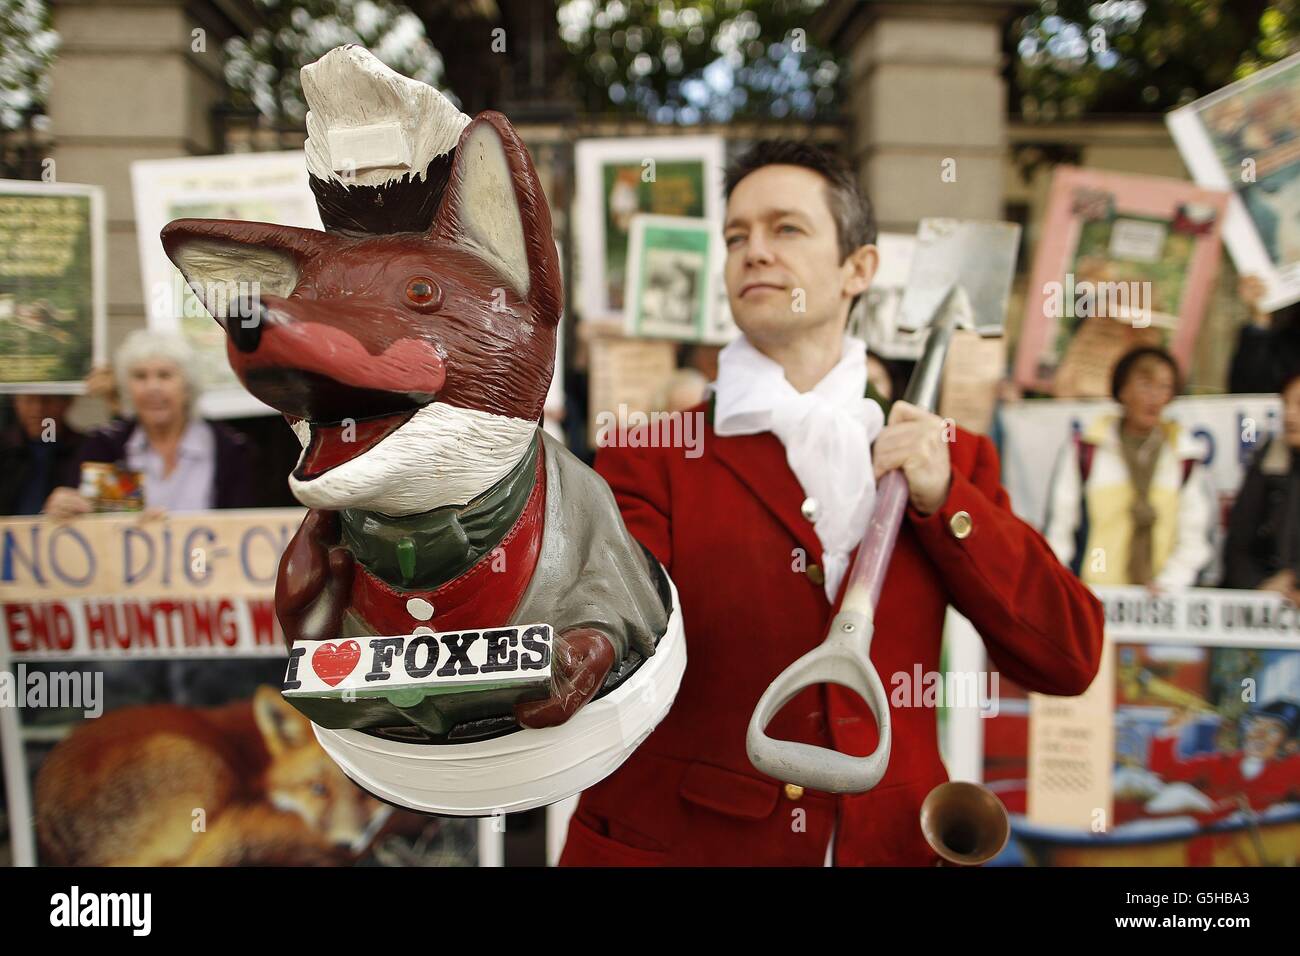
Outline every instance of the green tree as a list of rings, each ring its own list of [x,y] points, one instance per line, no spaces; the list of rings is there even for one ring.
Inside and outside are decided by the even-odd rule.
[[[1019,19],[1013,28],[1018,55],[1014,71],[1022,110],[1028,118],[1075,117],[1085,112],[1107,113],[1162,112],[1195,99],[1296,51],[1300,24],[1297,0],[1043,0],[1036,11]]]
[[[833,55],[817,47],[809,34],[808,22],[823,0],[704,0],[689,3],[666,0],[564,0],[558,4],[558,25],[578,79],[580,104],[589,113],[637,114],[659,122],[693,123],[744,118],[797,117],[807,120],[832,111],[840,67]]]
[[[234,38],[225,44],[225,74],[235,105],[250,105],[276,124],[302,126],[307,110],[302,91],[299,70],[341,44],[360,43],[392,69],[404,75],[437,86],[443,73],[441,57],[426,35],[422,21],[403,4],[381,0],[255,0],[268,24],[247,38]]]
[[[22,125],[23,113],[41,107],[48,93],[48,72],[59,43],[58,35],[52,30],[49,6],[41,0],[0,0],[0,128],[15,128]]]

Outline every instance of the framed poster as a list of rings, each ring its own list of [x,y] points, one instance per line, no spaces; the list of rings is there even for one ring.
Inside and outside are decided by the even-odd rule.
[[[1104,172],[1061,166],[1055,172],[1027,294],[1026,311],[1018,348],[1015,375],[1020,386],[1066,398],[1107,397],[1111,367],[1126,350],[1144,343],[1166,346],[1186,372],[1219,266],[1219,236],[1228,194],[1171,179]]]
[[[206,418],[219,418],[278,413],[247,392],[228,365],[226,333],[203,307],[164,252],[158,235],[164,225],[176,218],[210,218],[267,222],[304,228],[323,229],[308,181],[304,152],[294,151],[145,161],[131,163],[141,270],[150,329],[180,330],[197,350],[203,391],[197,411]]]
[[[1267,287],[1262,306],[1269,312],[1300,299],[1300,53],[1167,114],[1166,123],[1187,167],[1198,184],[1232,193],[1224,223],[1224,239],[1239,273],[1260,275]]]
[[[84,380],[92,365],[106,359],[105,213],[103,191],[99,186],[7,180],[0,180],[0,393],[82,394]]]
[[[639,214],[633,218],[630,234],[625,300],[625,332],[630,336],[718,344],[728,342],[737,333],[730,316],[722,274],[724,254],[720,235],[711,221],[699,218]]]
[[[713,223],[716,232],[721,230],[724,145],[720,136],[676,136],[617,139],[586,139],[575,144],[576,200],[578,311],[583,321],[623,321],[626,274],[633,219],[638,213],[703,218]]]

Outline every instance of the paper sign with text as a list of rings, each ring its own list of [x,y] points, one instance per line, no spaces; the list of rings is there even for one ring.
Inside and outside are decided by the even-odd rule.
[[[422,694],[443,689],[466,690],[471,685],[537,684],[550,682],[552,658],[552,628],[546,624],[530,624],[469,631],[437,633],[423,626],[410,635],[365,637],[331,641],[298,641],[290,653],[283,689],[286,697],[330,695],[349,692],[369,696],[401,688],[419,689]]]
[[[269,597],[273,594],[280,558],[305,514],[300,508],[192,512],[147,522],[132,514],[92,514],[67,522],[55,522],[46,517],[0,519],[0,601],[35,601],[71,597],[190,597],[194,596]]]

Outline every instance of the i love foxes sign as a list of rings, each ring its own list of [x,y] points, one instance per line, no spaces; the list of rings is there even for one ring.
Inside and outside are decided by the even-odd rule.
[[[437,734],[467,720],[489,700],[498,705],[504,696],[516,701],[545,698],[551,691],[553,630],[548,624],[534,624],[440,633],[423,626],[409,635],[364,637],[326,641],[298,641],[291,649],[282,689],[285,698],[318,725],[333,729],[388,726],[394,708],[403,711],[413,722]]]

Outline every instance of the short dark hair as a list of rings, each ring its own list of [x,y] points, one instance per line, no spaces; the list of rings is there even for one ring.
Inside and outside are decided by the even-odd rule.
[[[836,225],[841,262],[859,247],[876,243],[877,227],[871,203],[859,186],[856,177],[844,161],[829,151],[810,143],[787,140],[763,140],[755,143],[727,167],[724,194],[728,199],[740,180],[759,169],[771,165],[792,165],[807,168],[821,175],[827,184],[827,202]]]
[[[1175,395],[1180,394],[1182,389],[1180,371],[1176,361],[1170,353],[1163,348],[1155,346],[1142,346],[1133,349],[1123,355],[1113,369],[1111,383],[1111,395],[1117,402],[1121,391],[1127,382],[1137,364],[1145,358],[1153,358],[1166,364],[1173,374]]]

